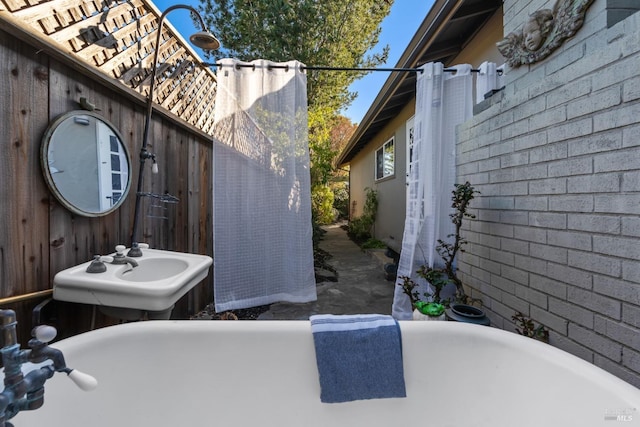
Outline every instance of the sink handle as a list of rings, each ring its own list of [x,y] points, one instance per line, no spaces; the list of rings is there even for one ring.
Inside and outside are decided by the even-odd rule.
[[[148,249],[149,245],[145,243],[141,243],[133,242],[131,248],[128,253],[128,256],[137,258],[142,256],[142,249]]]
[[[117,245],[116,247],[115,245],[116,256],[124,256],[124,251],[126,248],[126,246],[124,245]]]
[[[105,256],[95,255],[92,261],[89,265],[86,270],[87,273],[102,273],[107,271],[106,265],[104,264],[105,262],[109,263],[113,263],[115,257],[109,256]]]
[[[89,265],[86,270],[87,273],[102,273],[106,271],[106,266],[105,266],[103,261],[105,260],[99,255],[95,255],[92,261]]]

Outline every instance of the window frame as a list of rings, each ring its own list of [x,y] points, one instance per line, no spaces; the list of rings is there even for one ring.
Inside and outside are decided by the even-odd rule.
[[[390,178],[395,176],[395,168],[396,158],[395,153],[396,149],[395,144],[395,136],[393,136],[385,141],[379,148],[375,150],[374,155],[374,178],[376,182]],[[384,156],[386,152],[389,145],[391,145],[392,149],[391,168],[391,172],[385,175],[385,160]],[[382,166],[381,170],[382,174],[379,177],[379,153],[382,153]]]

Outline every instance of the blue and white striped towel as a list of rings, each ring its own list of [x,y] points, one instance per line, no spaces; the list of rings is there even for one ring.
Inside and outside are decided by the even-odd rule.
[[[402,345],[400,329],[397,321],[390,316],[373,314],[371,315],[315,315],[310,317],[314,340],[321,391],[321,401],[325,403],[334,403],[368,399],[406,397],[402,356]]]

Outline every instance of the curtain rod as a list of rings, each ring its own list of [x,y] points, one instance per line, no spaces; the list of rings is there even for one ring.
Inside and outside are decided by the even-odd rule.
[[[368,68],[346,67],[315,66],[303,66],[299,67],[303,70],[341,71],[372,71],[395,72],[423,72],[422,68]],[[208,63],[200,63],[204,66],[213,66],[217,67],[230,66],[235,66],[237,69],[242,68],[256,68],[255,64],[234,64]],[[289,69],[289,65],[268,65],[267,69]],[[450,68],[446,68],[442,71],[449,72],[456,72],[457,70]],[[480,72],[480,69],[471,69],[471,72]],[[497,70],[497,74],[502,74],[502,70]]]

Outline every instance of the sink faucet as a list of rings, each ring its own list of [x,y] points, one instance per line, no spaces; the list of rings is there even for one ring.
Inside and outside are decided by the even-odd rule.
[[[0,395],[0,427],[12,427],[8,420],[12,418],[19,412],[23,410],[34,410],[40,408],[44,402],[44,383],[57,372],[65,372],[82,390],[89,391],[94,389],[97,385],[95,378],[67,367],[62,352],[48,346],[48,342],[54,339],[57,333],[56,329],[50,326],[42,325],[36,326],[32,331],[33,338],[28,342],[30,349],[22,351],[17,341],[16,328],[16,316],[13,310],[0,309],[0,351],[4,368],[4,388]],[[22,371],[22,365],[27,362],[39,363],[50,361],[53,363],[36,368],[25,375]]]
[[[145,243],[141,243],[133,242],[129,251],[128,254],[129,257],[141,257],[142,255],[142,249],[148,249],[149,245]]]
[[[133,269],[139,265],[136,260],[130,257],[124,255],[124,250],[127,248],[123,245],[119,245],[115,247],[116,253],[111,262],[113,264],[124,264],[129,263]]]

